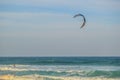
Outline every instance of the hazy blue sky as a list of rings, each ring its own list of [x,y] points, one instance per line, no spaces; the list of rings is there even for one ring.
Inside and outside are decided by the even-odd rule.
[[[0,56],[120,56],[120,0],[0,0]],[[82,17],[77,18],[79,19],[74,19],[73,16],[78,13],[82,13],[86,17],[87,23],[84,28],[80,29],[80,26],[82,22]]]

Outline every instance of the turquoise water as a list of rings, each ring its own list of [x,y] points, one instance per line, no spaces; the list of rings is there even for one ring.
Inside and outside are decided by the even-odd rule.
[[[120,78],[120,57],[0,57],[0,75],[9,74],[18,76],[31,75],[41,75],[46,76],[67,77],[99,77],[116,78]]]

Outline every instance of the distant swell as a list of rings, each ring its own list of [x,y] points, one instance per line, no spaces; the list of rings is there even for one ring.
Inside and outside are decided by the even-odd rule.
[[[0,59],[0,64],[7,64],[7,65],[12,63],[13,64],[19,64],[34,65],[109,65],[120,66],[120,57],[10,57],[6,58],[2,57]]]

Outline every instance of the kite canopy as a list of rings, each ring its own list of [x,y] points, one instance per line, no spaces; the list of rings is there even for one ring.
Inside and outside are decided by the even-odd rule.
[[[86,19],[85,19],[84,15],[83,15],[79,13],[79,14],[74,15],[73,18],[75,18],[81,16],[83,17],[83,23],[80,28],[83,28],[86,23]]]

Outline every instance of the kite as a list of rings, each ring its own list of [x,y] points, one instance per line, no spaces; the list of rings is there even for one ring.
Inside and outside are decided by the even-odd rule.
[[[75,18],[81,16],[83,17],[83,23],[80,28],[83,28],[86,23],[86,19],[85,19],[84,15],[80,14],[77,14],[72,17]]]

